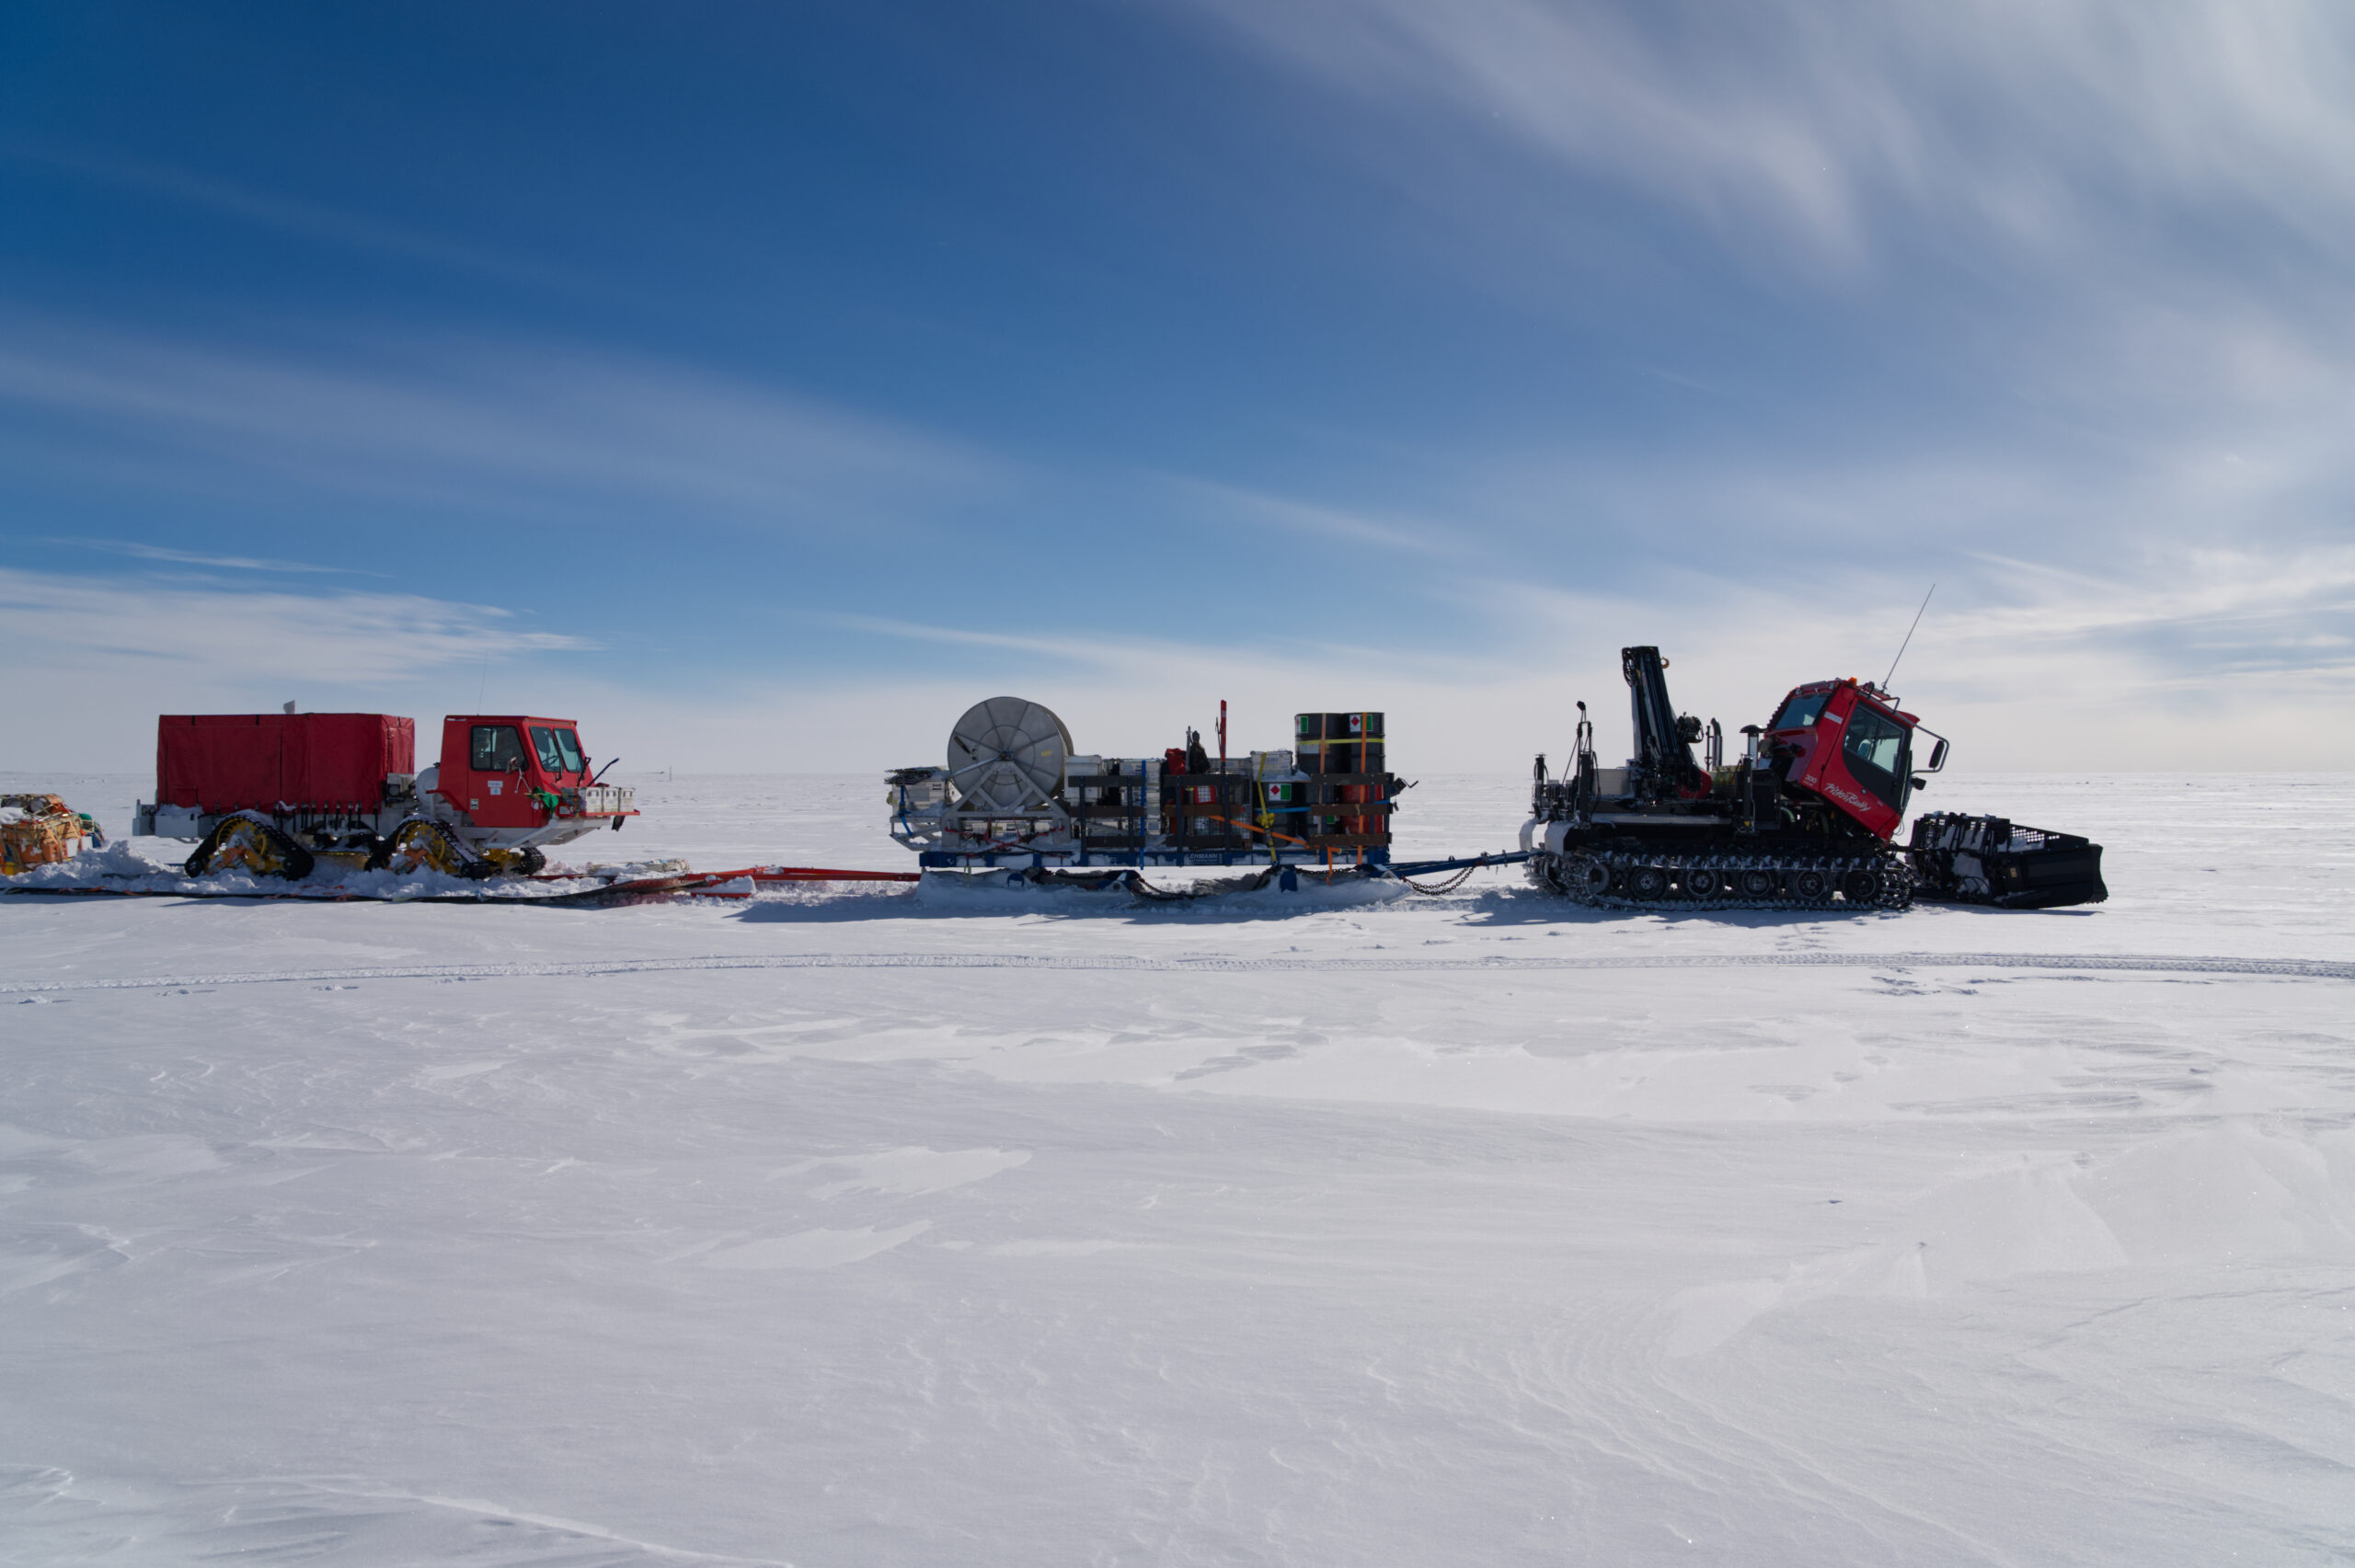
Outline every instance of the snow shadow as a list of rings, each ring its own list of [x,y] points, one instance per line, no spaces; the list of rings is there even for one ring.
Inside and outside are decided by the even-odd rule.
[[[1023,916],[1115,921],[1129,923],[1243,923],[1338,911],[1397,906],[1416,897],[1396,881],[1354,880],[1327,885],[1304,878],[1296,891],[1274,887],[1208,894],[1196,898],[1155,898],[1117,887],[1102,888],[937,885],[894,886],[888,891],[864,887],[764,894],[742,907],[735,918],[745,923],[826,923],[866,920],[955,919],[996,916]]]
[[[1540,924],[1560,926],[1619,926],[1636,919],[1651,919],[1674,927],[1698,926],[1715,929],[1771,930],[1883,919],[1901,919],[1909,911],[1837,907],[1777,910],[1683,910],[1665,902],[1644,908],[1599,908],[1583,905],[1533,887],[1486,889],[1476,894],[1446,896],[1417,901],[1450,907],[1463,923],[1484,928]]]

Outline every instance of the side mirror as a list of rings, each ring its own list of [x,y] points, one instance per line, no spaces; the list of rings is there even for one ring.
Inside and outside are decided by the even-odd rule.
[[[1928,764],[1928,771],[1934,773],[1942,769],[1948,750],[1948,741],[1943,738],[1936,738]]]
[[[1922,776],[1916,775],[1910,780],[1912,789],[1920,790],[1926,788],[1927,780]]]

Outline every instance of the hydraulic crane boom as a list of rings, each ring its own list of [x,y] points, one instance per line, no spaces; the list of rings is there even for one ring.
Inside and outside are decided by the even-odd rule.
[[[1623,672],[1629,687],[1636,754],[1633,760],[1653,787],[1648,793],[1674,797],[1706,792],[1710,779],[1694,757],[1692,743],[1701,738],[1700,721],[1675,714],[1664,674],[1667,664],[1657,647],[1644,646],[1622,648]]]

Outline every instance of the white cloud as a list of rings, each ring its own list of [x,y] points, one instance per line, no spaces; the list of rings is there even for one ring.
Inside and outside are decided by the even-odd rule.
[[[48,540],[49,544],[68,545],[144,560],[179,565],[207,567],[222,569],[281,574],[347,574],[350,569],[285,560],[206,554],[126,541],[68,538]]]
[[[16,319],[0,345],[0,400],[86,420],[103,431],[109,476],[135,451],[164,474],[226,465],[341,491],[450,498],[543,508],[558,498],[592,497],[661,521],[679,511],[798,523],[829,522],[1003,483],[1005,466],[971,447],[775,388],[672,363],[561,346],[424,337],[276,354]]]
[[[1383,515],[1192,477],[1171,475],[1166,479],[1182,496],[1211,515],[1251,528],[1273,526],[1290,532],[1413,554],[1444,553],[1453,546],[1450,531],[1416,518]],[[1238,566],[1249,559],[1238,555]]]
[[[210,684],[242,688],[261,681],[347,685],[398,681],[435,668],[495,657],[585,648],[593,646],[569,635],[528,629],[505,610],[391,593],[256,591],[205,583],[86,578],[0,568],[0,636],[12,673],[30,681],[37,671],[66,672],[74,680],[136,674],[187,691]]]
[[[2355,547],[2328,545],[2292,558],[2215,549],[2154,554],[2108,576],[2048,571],[2029,563],[1990,558],[1974,576],[1945,578],[1896,675],[1909,709],[1955,741],[1959,764],[1972,770],[2239,770],[2254,765],[2310,768],[2355,766],[2355,736],[2322,716],[2355,708]],[[1559,629],[1548,656],[1562,692],[1593,705],[1605,753],[1626,742],[1616,650],[1621,644],[1655,643],[1672,658],[1671,690],[1684,710],[1722,718],[1729,731],[1763,719],[1791,685],[1845,675],[1878,681],[1896,654],[1926,584],[1888,571],[1827,565],[1799,592],[1690,573],[1660,580],[1642,595],[1615,596],[1499,583],[1488,589],[1500,617]]]
[[[2327,0],[1959,0],[1942,5],[1601,3],[1580,0],[1200,0],[1202,10],[1275,61],[1375,105],[1427,107],[1581,172],[1621,182],[1733,232],[1765,231],[1844,268],[1866,259],[1884,209],[2047,252],[2081,245],[2092,226],[2146,223],[2154,206],[2221,207],[2262,215],[2345,251],[2355,239],[2355,16]]]
[[[540,287],[566,286],[572,281],[553,270],[421,231],[321,204],[297,200],[165,166],[18,145],[0,148],[1,156],[159,196],[191,207],[369,254],[392,257]]]
[[[49,695],[15,748],[20,765],[133,770],[144,765],[157,712],[266,710],[291,697],[307,708],[439,714],[523,709],[579,717],[598,755],[695,772],[855,772],[937,760],[949,727],[970,704],[1006,691],[1045,702],[1066,720],[1081,750],[1134,756],[1178,743],[1187,724],[1209,733],[1222,697],[1232,704],[1234,752],[1286,744],[1293,713],[1378,707],[1389,715],[1394,765],[1407,775],[1522,771],[1538,750],[1561,759],[1580,698],[1591,704],[1606,756],[1627,743],[1618,647],[1653,642],[1668,651],[1679,705],[1738,730],[1802,680],[1882,674],[1919,601],[1918,583],[1848,567],[1822,572],[1807,597],[1686,571],[1625,596],[1499,581],[1466,588],[1503,635],[1436,657],[1374,620],[1360,638],[1293,624],[1237,639],[1018,632],[878,618],[830,617],[846,634],[914,641],[946,650],[928,672],[802,679],[787,670],[660,683],[633,680],[626,663],[492,609],[394,594],[264,592],[204,581],[119,582],[0,571],[0,683]],[[2284,563],[2257,555],[2187,555],[2147,581],[2040,570],[1997,559],[1977,578],[1944,581],[1898,676],[1910,707],[1956,743],[1959,768],[2037,771],[2355,766],[2355,738],[2325,716],[2355,709],[2355,551],[2341,547]]]
[[[396,593],[259,589],[202,578],[100,578],[0,568],[0,687],[26,698],[11,750],[19,765],[136,769],[152,756],[155,717],[160,713],[268,711],[291,699],[314,711],[412,711],[406,704],[426,687],[446,687],[454,711],[470,711],[490,672],[508,687],[518,665],[558,670],[585,664],[595,645],[568,634],[535,629],[507,610]]]

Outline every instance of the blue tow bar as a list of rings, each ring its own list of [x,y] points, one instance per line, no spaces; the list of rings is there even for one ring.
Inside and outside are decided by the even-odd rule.
[[[1530,852],[1510,852],[1470,857],[1391,864],[1386,869],[1392,875],[1404,877],[1466,868],[1522,863],[1530,859]]]

